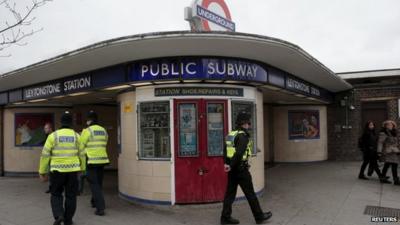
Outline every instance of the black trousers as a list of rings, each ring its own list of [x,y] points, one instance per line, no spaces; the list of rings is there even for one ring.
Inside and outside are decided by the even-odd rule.
[[[103,193],[102,189],[103,185],[104,170],[104,166],[103,165],[99,166],[94,166],[89,164],[87,168],[87,178],[90,185],[91,190],[92,194],[92,203],[95,206],[97,210],[104,210],[105,208],[105,202]]]
[[[50,179],[51,187],[50,185],[51,199],[51,206],[54,218],[56,219],[62,217],[63,217],[65,222],[71,222],[76,210],[76,203],[77,205],[76,199],[78,187],[77,172],[60,173],[60,172],[55,171],[50,173]],[[64,202],[63,191],[65,195],[65,204]]]
[[[398,164],[396,163],[386,163],[385,161],[384,166],[382,170],[382,174],[385,178],[387,172],[390,166],[392,170],[392,172],[393,180],[396,181],[400,180],[399,179],[397,170],[398,166]]]
[[[369,165],[368,171],[368,175],[372,175],[372,174],[374,170],[380,179],[382,176],[380,171],[379,168],[377,160],[378,160],[378,156],[374,152],[368,153],[364,153],[363,151],[363,162],[360,169],[359,176],[364,176],[364,172],[367,166]]]
[[[223,208],[221,218],[227,218],[231,217],[232,211],[232,205],[235,199],[238,185],[240,186],[246,197],[252,211],[253,215],[255,219],[262,218],[263,212],[261,208],[253,187],[252,178],[250,172],[246,168],[241,170],[231,170],[228,174],[228,182],[224,200],[223,204]]]
[[[84,185],[86,177],[86,175],[82,175],[80,176],[78,182],[79,180],[79,193],[82,194],[84,189]]]

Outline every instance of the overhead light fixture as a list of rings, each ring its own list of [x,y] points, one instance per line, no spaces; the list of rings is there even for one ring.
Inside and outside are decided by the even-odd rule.
[[[47,99],[37,99],[33,100],[29,100],[28,102],[35,103],[33,102],[38,102],[47,101]]]
[[[53,99],[57,99],[64,98],[66,96],[64,95],[59,95],[61,96],[57,96],[53,97]]]
[[[199,83],[203,80],[183,80],[184,83]]]
[[[316,101],[318,100],[312,97],[306,97],[306,99],[314,101]]]
[[[26,103],[24,102],[16,102],[11,104],[15,105],[20,105]]]
[[[169,84],[178,83],[181,81],[177,80],[173,80],[175,81],[161,81],[153,82],[156,84]]]
[[[72,97],[75,96],[79,96],[88,94],[91,92],[76,92],[78,93],[74,93],[67,95]]]
[[[226,83],[230,84],[228,83],[233,84],[240,84],[244,83],[244,81],[240,81],[230,80],[226,80],[225,83]]]
[[[129,85],[134,86],[136,87],[139,86],[151,85],[153,83],[149,82],[146,82],[142,83],[133,83]]]
[[[118,85],[120,86],[115,86],[102,89],[106,91],[113,90],[117,90],[126,88],[130,88],[132,86],[128,85]]]
[[[294,96],[304,98],[306,96],[299,94],[294,94]]]
[[[283,89],[279,89],[280,92],[290,94],[294,94],[291,92]]]

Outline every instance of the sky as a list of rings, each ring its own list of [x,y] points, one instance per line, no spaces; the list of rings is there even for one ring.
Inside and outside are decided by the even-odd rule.
[[[232,19],[236,24],[236,30],[240,32],[257,34],[282,39],[297,45],[307,52],[334,72],[341,72],[400,68],[400,0],[225,0],[231,12]],[[151,32],[185,30],[189,30],[189,24],[184,19],[184,7],[191,5],[191,0],[59,0],[55,0],[35,10],[33,16],[36,18],[28,29],[44,29],[25,40],[26,46],[14,46],[0,51],[0,74],[6,73],[91,44],[113,38]],[[0,5],[0,31],[6,20],[11,22],[13,18]],[[19,10],[23,10],[32,0],[8,0],[16,2]],[[1,56],[12,55],[6,58]]]

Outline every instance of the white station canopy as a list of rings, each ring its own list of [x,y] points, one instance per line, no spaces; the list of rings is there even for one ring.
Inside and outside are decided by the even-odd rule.
[[[242,33],[220,32],[199,32],[177,31],[175,32],[149,33],[117,38],[93,44],[20,69],[0,75],[0,92],[9,90],[77,74],[132,61],[163,57],[186,56],[216,56],[240,58],[254,60],[273,66],[311,83],[333,92],[337,92],[352,89],[351,85],[342,79],[321,63],[299,47],[283,40],[257,35]]]

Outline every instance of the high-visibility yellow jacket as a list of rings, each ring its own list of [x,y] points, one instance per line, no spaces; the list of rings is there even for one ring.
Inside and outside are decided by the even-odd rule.
[[[227,135],[226,140],[226,157],[230,159],[232,159],[234,155],[236,152],[236,148],[234,144],[235,139],[238,134],[245,134],[245,132],[241,130],[233,130]],[[252,140],[249,140],[247,147],[244,154],[243,153],[242,161],[247,161],[248,159],[251,154],[253,146]]]
[[[40,160],[39,174],[46,174],[50,172],[57,171],[64,173],[67,172],[71,172],[84,171],[86,168],[85,157],[84,152],[79,150],[79,135],[74,130],[67,128],[62,128],[50,134],[47,139],[43,148]]]
[[[108,140],[108,135],[106,130],[102,126],[96,125],[92,125],[87,128],[83,130],[80,139],[80,149],[86,153],[88,159],[87,164],[106,164],[110,162],[107,153],[106,148]]]

